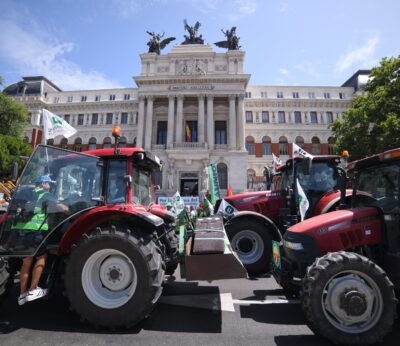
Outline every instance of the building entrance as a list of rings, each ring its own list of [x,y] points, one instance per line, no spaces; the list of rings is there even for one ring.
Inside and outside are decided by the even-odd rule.
[[[181,196],[198,196],[198,179],[182,178],[181,177],[180,184],[180,192]]]

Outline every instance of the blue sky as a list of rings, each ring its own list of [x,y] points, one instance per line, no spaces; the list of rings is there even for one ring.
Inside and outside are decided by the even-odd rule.
[[[229,0],[34,0],[0,0],[0,73],[7,85],[20,80],[21,76],[44,75],[64,90],[93,89],[115,87],[136,87],[132,77],[140,74],[140,54],[147,52],[149,36],[146,31],[165,32],[166,36],[175,36],[176,40],[164,49],[162,53],[168,53],[173,45],[182,42],[184,33],[183,20],[187,19],[191,26],[198,20],[201,24],[199,32],[208,44],[225,39],[221,31],[236,26],[242,49],[246,51],[245,72],[252,74],[250,85],[280,85],[335,86],[340,85],[357,69],[367,69],[377,65],[383,56],[398,56],[400,52],[400,1],[396,0]],[[213,45],[216,52],[225,51]]]

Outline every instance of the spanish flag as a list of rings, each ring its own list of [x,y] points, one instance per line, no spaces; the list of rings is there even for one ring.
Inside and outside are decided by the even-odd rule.
[[[186,121],[186,142],[190,142],[192,141],[191,136],[191,132],[188,124]]]

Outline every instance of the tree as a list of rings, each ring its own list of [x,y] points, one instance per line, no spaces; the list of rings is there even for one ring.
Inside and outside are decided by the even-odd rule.
[[[16,103],[13,99],[9,97],[5,94],[1,92],[0,95],[0,134],[14,137],[22,139],[25,129],[28,124],[28,111],[25,105]]]
[[[353,101],[353,105],[345,113],[343,121],[338,119],[330,126],[336,139],[334,148],[337,153],[341,153],[344,150],[348,150],[352,160],[359,159],[369,155],[381,152],[390,149],[400,147],[400,55],[399,57],[383,58],[380,63],[380,66],[375,67],[371,70],[370,77],[365,89],[367,93],[356,97]]]
[[[9,179],[12,173],[11,171],[12,165],[14,161],[18,163],[20,171],[26,162],[19,157],[21,156],[30,156],[32,149],[30,145],[26,143],[24,143],[22,139],[0,134],[0,179]]]

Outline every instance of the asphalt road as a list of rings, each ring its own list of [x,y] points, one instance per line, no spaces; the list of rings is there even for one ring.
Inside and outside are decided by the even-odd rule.
[[[297,346],[332,345],[327,341],[314,335],[306,325],[300,306],[295,298],[285,296],[271,277],[249,279],[216,281],[211,283],[203,282],[187,282],[177,277],[170,277],[166,282],[163,294],[160,301],[150,317],[132,329],[120,331],[98,330],[79,321],[79,317],[69,311],[66,299],[58,295],[45,300],[28,303],[21,307],[17,305],[17,291],[0,308],[0,345],[130,345],[260,345]],[[384,341],[384,345],[397,345],[400,338],[400,320],[396,320],[393,332]]]

